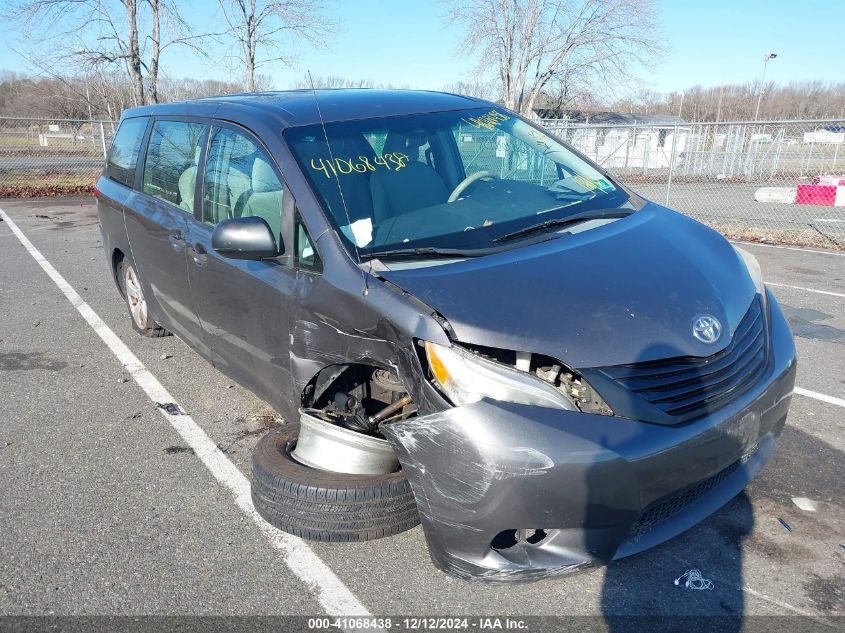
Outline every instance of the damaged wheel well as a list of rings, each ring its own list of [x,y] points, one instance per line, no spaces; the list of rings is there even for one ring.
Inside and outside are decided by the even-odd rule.
[[[416,414],[418,410],[407,389],[393,369],[382,366],[359,363],[329,365],[323,368],[309,381],[301,395],[301,403],[304,408],[321,410],[344,426],[365,433],[378,434],[378,426],[382,423],[406,418]]]

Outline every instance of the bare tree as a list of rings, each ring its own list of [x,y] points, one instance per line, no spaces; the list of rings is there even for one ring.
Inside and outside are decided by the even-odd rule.
[[[150,6],[152,27],[150,36],[151,48],[147,79],[148,93],[148,100],[153,103],[158,103],[158,86],[159,64],[161,52],[161,10],[162,8],[160,0],[147,0]]]
[[[283,50],[284,41],[307,41],[313,45],[321,45],[323,39],[334,26],[324,14],[324,7],[321,0],[219,0],[225,19],[238,50],[238,57],[244,68],[247,91],[255,91],[255,71],[266,63],[279,62],[289,65],[295,60],[295,56]],[[260,57],[260,51],[264,51],[267,57]]]
[[[211,79],[201,80],[190,78],[171,78],[163,75],[159,81],[159,93],[162,100],[167,101],[190,99],[217,95],[241,93],[246,89],[241,81],[224,81]],[[256,86],[267,85],[269,90],[269,78],[263,75],[256,75]]]
[[[504,105],[523,114],[530,114],[546,88],[558,81],[562,86],[614,77],[627,76],[632,65],[643,62],[660,47],[656,45],[654,0],[448,0],[450,18],[464,27],[463,49],[469,54],[478,56],[481,71],[492,70],[501,90]]]
[[[458,81],[443,85],[442,91],[490,100],[496,100],[498,97],[495,85],[487,81],[478,80],[474,81]]]
[[[385,86],[377,84],[373,79],[359,79],[351,80],[341,76],[335,75],[328,75],[324,77],[319,75],[306,75],[302,80],[295,82],[294,87],[298,89],[323,88],[331,89],[338,88],[380,88]]]
[[[125,61],[133,84],[133,95],[137,104],[144,103],[144,87],[141,66],[142,66],[138,36],[137,11],[137,0],[123,0],[126,15],[127,27],[127,40],[125,46],[121,40],[119,33],[107,12],[103,11],[105,17],[107,18],[113,34],[113,43],[118,51],[117,55],[95,51],[87,51],[83,49],[81,53],[96,61],[112,62],[122,57]],[[97,3],[98,10],[102,11],[103,4]]]
[[[177,0],[145,0],[150,7],[151,21],[149,64],[147,66],[147,102],[152,103],[159,103],[158,82],[160,66],[160,57],[167,48],[177,46],[190,49],[193,53],[203,58],[209,57],[202,44],[209,39],[216,39],[222,33],[194,33],[190,25],[182,16],[179,10]],[[166,30],[169,34],[169,38],[165,39],[164,34]]]
[[[49,50],[50,60],[35,54],[29,56],[33,64],[41,68],[67,65],[74,70],[92,70],[122,64],[131,82],[134,105],[144,104],[143,66],[138,28],[138,0],[121,0],[115,3],[104,0],[27,0],[11,11],[8,17],[20,23],[29,41],[42,50]]]
[[[570,109],[592,109],[601,103],[604,97],[595,88],[595,84],[579,73],[562,73],[558,76],[554,77],[548,82],[534,102],[534,113],[538,110],[544,110],[550,113],[555,113],[554,117],[560,116],[563,111]]]
[[[313,88],[322,89],[355,88],[382,89],[410,89],[410,85],[378,82],[372,79],[365,78],[351,79],[337,75],[329,75],[325,76],[315,75],[306,75],[300,80],[294,82],[294,89],[309,89]]]
[[[89,73],[123,66],[132,86],[132,101],[134,105],[158,102],[157,85],[161,56],[168,47],[178,45],[187,46],[197,53],[204,54],[199,42],[210,34],[193,34],[180,14],[175,0],[25,0],[7,13],[6,17],[20,24],[30,41],[42,50],[49,49],[49,57],[45,58],[33,54],[28,56],[37,67],[55,67],[57,63],[68,66],[72,73],[82,72]],[[149,61],[145,61],[145,43],[149,39]],[[141,12],[145,7],[149,9],[149,22]],[[150,31],[147,35],[140,31],[149,23]]]

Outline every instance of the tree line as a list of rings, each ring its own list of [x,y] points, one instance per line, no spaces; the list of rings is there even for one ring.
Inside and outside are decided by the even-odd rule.
[[[322,0],[218,0],[213,9],[219,33],[198,24],[208,5],[188,16],[178,0],[21,0],[1,16],[17,26],[31,48],[20,53],[39,71],[36,75],[0,74],[0,114],[72,118],[117,118],[124,109],[135,105],[273,88],[270,78],[261,72],[271,65],[293,65],[303,45],[329,49],[331,37],[339,32],[328,4]],[[530,117],[540,108],[565,117],[568,110],[675,114],[691,122],[753,119],[757,98],[761,98],[760,119],[845,118],[845,85],[806,80],[782,86],[754,81],[739,85],[699,86],[666,94],[636,89],[639,73],[665,54],[657,26],[657,0],[441,0],[443,18],[462,28],[457,52],[477,61],[473,80],[444,85],[445,90],[493,100]],[[242,71],[224,80],[180,79],[167,72],[169,59],[188,54],[211,64],[208,51],[222,48]],[[304,77],[292,87],[412,87],[385,85],[372,80],[329,76]]]
[[[622,112],[641,112],[679,115],[686,120],[694,122],[740,121],[753,119],[757,100],[760,96],[761,86],[759,80],[740,84],[705,87],[698,85],[685,90],[663,94],[645,91],[628,98],[616,100],[609,104],[610,109]],[[762,88],[762,97],[758,120],[788,120],[845,119],[845,83],[835,83],[816,80],[807,80],[781,86],[769,81]]]
[[[95,119],[116,120],[122,111],[135,105],[132,85],[124,74],[117,72],[40,77],[7,71],[0,71],[0,116],[66,119]],[[185,78],[177,79],[165,76],[158,79],[157,84],[158,101],[169,102],[215,95],[238,93],[246,90],[243,82]],[[258,75],[255,81],[258,86],[269,87],[269,79],[263,75]]]

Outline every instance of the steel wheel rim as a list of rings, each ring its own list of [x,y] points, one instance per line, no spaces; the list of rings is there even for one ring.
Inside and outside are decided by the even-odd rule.
[[[307,410],[300,410],[300,426],[298,440],[289,453],[294,460],[308,467],[323,471],[359,475],[383,475],[396,471],[399,467],[399,462],[388,442],[384,439],[365,435],[332,424],[312,414]]]
[[[132,266],[130,265],[125,267],[124,276],[124,284],[126,291],[126,298],[132,318],[138,327],[143,330],[147,328],[147,306],[136,274]]]

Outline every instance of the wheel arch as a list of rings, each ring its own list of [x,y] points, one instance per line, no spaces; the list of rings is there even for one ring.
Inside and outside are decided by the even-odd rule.
[[[112,251],[110,260],[112,276],[115,283],[121,295],[125,298],[125,293],[119,275],[119,270],[121,263],[125,260],[126,256],[121,249],[115,247]]]
[[[396,370],[387,363],[381,363],[369,360],[352,361],[327,365],[315,373],[300,392],[300,402],[303,407],[311,407],[331,390],[332,386],[337,384],[341,377],[350,372],[381,370],[392,372]],[[408,386],[403,384],[406,390]]]

